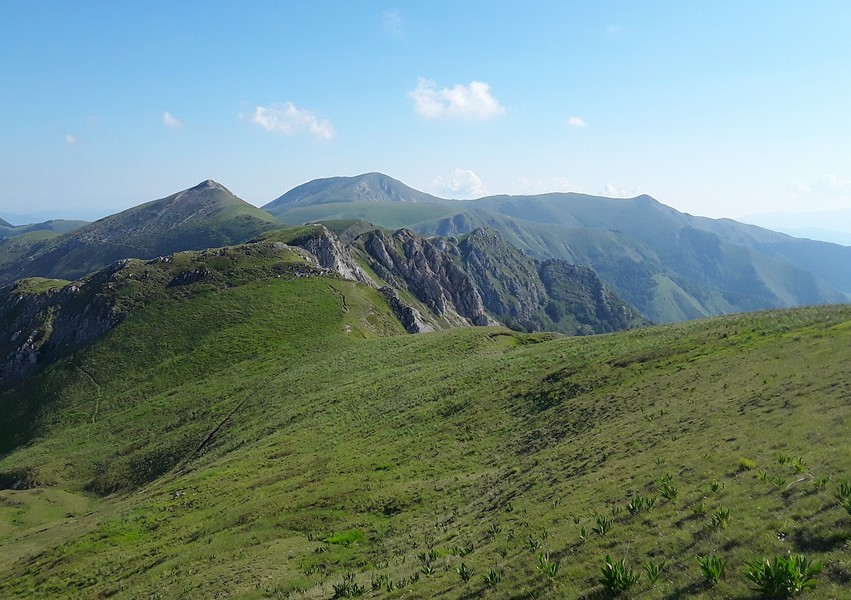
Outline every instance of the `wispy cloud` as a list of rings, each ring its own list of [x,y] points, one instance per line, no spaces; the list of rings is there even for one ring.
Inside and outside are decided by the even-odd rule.
[[[582,118],[578,116],[573,116],[568,119],[567,123],[570,127],[579,128],[587,128],[588,126],[586,122]]]
[[[404,19],[400,11],[395,9],[393,10],[387,11],[382,14],[382,27],[386,33],[396,38],[400,38],[404,36]]]
[[[453,175],[447,178],[439,176],[434,179],[433,184],[436,193],[441,194],[447,194],[461,198],[468,198],[479,197],[487,194],[487,190],[480,177],[472,170],[455,169]]]
[[[451,118],[470,120],[484,120],[496,117],[506,112],[497,99],[491,95],[490,87],[488,83],[473,81],[467,86],[458,84],[450,88],[437,89],[435,82],[420,77],[417,87],[408,94],[413,101],[416,112],[423,117],[428,119]]]
[[[851,195],[851,180],[843,180],[834,174],[830,174],[819,177],[816,181],[810,182],[792,182],[792,187],[797,191],[804,194],[811,194],[823,196],[840,196]]]
[[[67,144],[73,145],[77,143],[78,142],[78,138],[74,135],[69,133],[65,135],[64,140]]]
[[[518,191],[522,193],[527,193],[538,194],[554,192],[577,192],[582,191],[581,188],[573,184],[568,178],[559,176],[546,180],[522,178],[517,184]]]
[[[239,115],[259,127],[267,131],[291,135],[301,133],[308,133],[321,140],[332,140],[336,134],[335,130],[330,120],[318,118],[311,110],[297,108],[291,101],[282,104],[274,103],[267,106],[257,106],[251,115]]]
[[[613,183],[607,183],[600,195],[612,198],[630,198],[635,197],[641,194],[641,189],[637,187],[630,189],[621,188]]]
[[[179,129],[184,127],[184,123],[169,112],[165,111],[162,116],[162,121],[165,126],[175,129]]]

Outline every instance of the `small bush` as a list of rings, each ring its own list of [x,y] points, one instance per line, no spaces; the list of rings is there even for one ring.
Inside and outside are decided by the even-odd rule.
[[[725,572],[727,560],[714,555],[703,557],[698,557],[697,560],[706,581],[712,585],[716,584],[725,577]]]
[[[332,588],[334,591],[333,599],[358,597],[363,595],[366,591],[364,587],[354,582],[354,573],[347,573],[344,577],[343,581],[338,584],[333,584]]]
[[[467,583],[472,578],[473,572],[463,561],[460,566],[456,570],[456,571],[463,582]]]
[[[740,472],[745,471],[749,471],[754,469],[757,467],[757,463],[754,460],[746,458],[741,458],[738,463],[738,469]]]
[[[596,526],[592,529],[601,536],[605,535],[605,534],[611,530],[613,523],[612,519],[607,518],[599,514],[596,518]]]
[[[496,586],[501,580],[503,575],[502,571],[492,568],[483,576],[483,580],[486,586],[492,588]]]
[[[661,563],[657,564],[649,560],[644,563],[643,568],[651,585],[655,585],[659,579],[666,566],[666,561],[663,560]]]
[[[822,566],[819,562],[813,562],[801,555],[793,557],[776,556],[772,561],[766,558],[759,560],[754,560],[748,563],[744,572],[745,577],[753,583],[753,589],[763,597],[774,598],[787,598],[815,585],[815,576],[821,572]]]
[[[558,561],[550,561],[549,553],[542,553],[538,555],[538,562],[537,569],[540,571],[550,579],[554,579],[558,572],[560,564]]]
[[[714,526],[718,529],[726,528],[729,523],[731,514],[729,509],[724,507],[719,507],[717,511],[713,515],[713,522]]]
[[[601,570],[602,574],[600,581],[606,589],[615,592],[629,591],[639,580],[640,575],[627,566],[624,559],[615,562],[608,554]]]
[[[851,498],[851,483],[847,480],[841,480],[837,482],[837,491],[836,496],[841,502]]]

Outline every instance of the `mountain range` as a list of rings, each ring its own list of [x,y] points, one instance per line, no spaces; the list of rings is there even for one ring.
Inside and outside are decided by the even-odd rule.
[[[332,181],[324,204],[321,181],[278,208],[291,226],[244,202],[212,181],[66,232],[29,232],[0,242],[4,255],[0,300],[0,597],[7,598],[431,598],[718,598],[785,597],[797,587],[814,600],[846,597],[851,575],[848,564],[851,458],[848,363],[851,358],[851,305],[825,305],[742,313],[654,326],[608,282],[641,292],[646,279],[678,289],[685,306],[723,309],[841,294],[825,277],[842,278],[841,265],[820,264],[824,277],[804,268],[808,259],[842,258],[842,247],[804,245],[765,230],[681,215],[645,196],[625,201],[579,196],[495,197],[471,203],[418,197],[382,175]],[[427,215],[410,227],[383,227],[355,217],[362,211],[396,221]],[[295,220],[324,209],[320,222]],[[578,258],[610,267],[605,276]]]
[[[645,195],[630,199],[614,199],[571,193],[557,193],[532,196],[493,196],[465,202],[413,196],[405,184],[375,173],[356,177],[319,180],[301,186],[262,207],[284,221],[293,223],[329,219],[361,219],[392,228],[405,227],[424,235],[455,236],[485,226],[500,232],[507,241],[537,259],[558,258],[593,268],[608,283],[652,321],[663,322],[765,308],[848,301],[851,293],[851,247],[802,239],[726,219],[717,220],[683,214]],[[328,187],[328,194],[319,193],[322,186]],[[397,197],[408,199],[404,202],[390,200]],[[301,189],[306,187],[311,191],[308,197]]]
[[[503,240],[539,262],[554,259],[593,269],[613,290],[653,322],[668,322],[733,312],[849,301],[851,290],[851,247],[802,239],[726,219],[717,220],[683,214],[645,195],[630,199],[614,199],[571,193],[556,193],[531,196],[493,196],[467,201],[443,199],[418,191],[380,173],[320,179],[298,186],[258,210],[212,181],[60,234],[58,228],[45,235],[33,232],[0,241],[0,284],[34,276],[73,280],[123,257],[151,258],[171,252],[244,242],[283,224],[357,220],[392,230],[405,229],[425,237],[458,238],[480,228],[498,232]]]

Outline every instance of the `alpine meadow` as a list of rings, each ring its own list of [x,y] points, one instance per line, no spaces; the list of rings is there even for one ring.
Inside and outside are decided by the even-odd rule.
[[[851,588],[851,115],[851,4],[846,1],[673,3],[658,0],[536,3],[462,2],[226,2],[64,3],[33,1],[0,3],[0,469],[0,600],[336,600],[348,598],[403,600],[849,600]]]

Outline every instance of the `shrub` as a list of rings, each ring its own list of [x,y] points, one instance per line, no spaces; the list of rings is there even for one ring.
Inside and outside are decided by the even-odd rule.
[[[724,578],[727,560],[714,555],[703,557],[698,557],[697,560],[700,567],[707,582],[713,585]]]
[[[344,577],[343,581],[338,584],[333,584],[333,588],[334,592],[333,599],[358,597],[363,595],[366,591],[364,587],[354,582],[354,573],[347,573]]]
[[[468,568],[463,561],[460,566],[456,570],[456,571],[464,583],[468,582],[471,578],[473,573],[472,569]]]
[[[754,560],[748,563],[744,572],[745,577],[753,583],[753,589],[763,597],[776,598],[776,597],[785,598],[795,595],[806,589],[815,585],[815,576],[822,570],[822,565],[817,562],[812,562],[803,555],[791,557],[776,556],[772,561],[766,558],[759,560]]]
[[[730,519],[730,509],[723,507],[719,507],[717,511],[713,515],[713,523],[717,529],[724,528],[728,526]]]
[[[488,572],[483,577],[484,584],[488,587],[495,587],[501,580],[503,574],[501,570],[490,568]]]
[[[692,505],[691,508],[693,515],[698,516],[702,516],[706,515],[708,510],[704,502],[702,501]]]
[[[548,552],[546,553],[542,553],[538,555],[538,562],[537,569],[549,578],[554,579],[558,572],[560,564],[558,561],[550,561],[549,554]]]
[[[738,469],[741,473],[741,471],[748,471],[752,470],[756,468],[757,464],[754,460],[747,458],[741,458],[738,463]]]
[[[596,518],[596,526],[592,529],[601,536],[605,535],[609,531],[611,530],[613,523],[612,519],[607,518],[599,514]]]
[[[617,561],[613,561],[611,557],[607,555],[603,566],[601,570],[602,574],[600,581],[609,591],[617,592],[628,591],[639,581],[640,575],[627,566],[624,559]]]
[[[851,498],[851,483],[847,480],[841,480],[837,482],[837,492],[836,496],[841,502]]]
[[[649,560],[644,563],[643,568],[651,585],[655,585],[659,579],[666,566],[666,561],[663,560],[661,563],[657,564]]]

